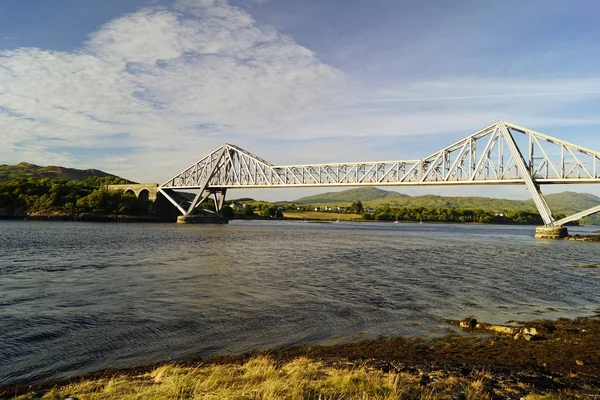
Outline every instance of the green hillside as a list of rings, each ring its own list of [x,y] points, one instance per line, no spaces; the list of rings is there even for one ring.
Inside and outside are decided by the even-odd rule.
[[[102,178],[107,177],[115,177],[117,176],[95,169],[90,169],[82,170],[57,166],[48,166],[44,167],[23,162],[16,165],[0,165],[0,181],[4,181],[13,179],[32,178],[40,179],[44,178],[64,180],[83,180],[89,177],[98,177]]]
[[[351,189],[339,192],[330,192],[312,196],[304,197],[294,201],[297,204],[314,204],[337,203],[351,203],[359,200],[363,202],[372,200],[406,198],[410,196],[393,191],[388,191],[373,187],[360,187],[362,188]]]
[[[444,209],[454,208],[459,209],[479,209],[492,212],[519,211],[537,212],[532,200],[515,200],[481,197],[451,197],[432,195],[417,196],[412,197],[395,192],[374,188],[361,188],[337,192],[333,192],[302,198],[293,202],[297,204],[309,204],[317,206],[333,205],[338,206],[349,206],[352,202],[360,200],[365,207],[379,208],[388,206],[392,208],[411,208]],[[595,206],[600,205],[600,197],[586,193],[564,192],[545,196],[550,207],[555,214],[564,214],[569,215]],[[586,224],[600,224],[600,213],[582,220]]]
[[[530,206],[524,202],[519,200],[512,200],[481,197],[451,197],[432,195],[424,195],[422,196],[408,197],[406,198],[380,199],[369,201],[363,201],[363,204],[373,207],[378,207],[387,206],[399,208],[415,208],[419,207],[432,208],[451,208],[474,209],[481,209],[500,212],[504,210],[529,211],[534,209],[533,204]]]
[[[562,213],[570,214],[585,210],[596,206],[600,204],[600,198],[594,195],[587,193],[563,192],[562,193],[546,195],[545,197],[549,206],[553,210],[561,210]],[[532,200],[525,201],[530,207],[534,207],[534,204]]]
[[[475,209],[479,208],[494,211],[500,211],[508,209],[525,211],[533,210],[533,203],[529,204],[523,201],[488,198],[484,197],[447,197],[432,195],[417,196],[413,197],[393,191],[389,191],[373,187],[363,187],[365,188],[352,189],[339,192],[330,192],[312,196],[306,197],[293,201],[293,203],[298,204],[325,205],[333,203],[339,206],[346,206],[355,201],[361,201],[365,206],[374,207],[382,207],[387,206],[399,208],[405,207],[410,208],[422,207],[429,208],[454,208]]]

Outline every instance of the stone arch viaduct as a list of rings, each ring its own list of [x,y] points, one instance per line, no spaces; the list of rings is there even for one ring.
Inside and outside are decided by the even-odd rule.
[[[121,190],[127,193],[131,193],[135,195],[138,199],[146,201],[155,201],[157,198],[158,184],[116,184],[112,185],[107,185],[107,190]]]

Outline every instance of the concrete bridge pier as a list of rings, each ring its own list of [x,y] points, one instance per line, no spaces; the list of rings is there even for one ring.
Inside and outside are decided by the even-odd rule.
[[[177,217],[177,223],[193,223],[216,224],[228,224],[228,219],[223,216],[221,211],[224,206],[224,202],[227,189],[222,189],[215,191],[210,191],[202,198],[203,191],[199,191],[196,197],[189,207],[188,212]],[[201,210],[201,214],[196,213],[192,214],[193,210],[204,201],[208,199],[212,195],[214,198],[215,212],[208,210]]]
[[[535,239],[562,239],[568,236],[568,231],[566,227],[562,226],[540,226],[536,228]]]
[[[177,223],[180,224],[198,223],[211,224],[227,224],[229,220],[218,215],[181,215],[177,217]]]

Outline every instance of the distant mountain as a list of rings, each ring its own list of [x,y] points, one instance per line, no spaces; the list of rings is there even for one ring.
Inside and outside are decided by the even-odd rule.
[[[560,210],[559,212],[570,214],[578,212],[600,205],[600,197],[587,193],[567,192],[569,191],[560,193],[545,195],[546,200],[549,206],[553,210]],[[534,205],[533,200],[528,200],[527,203]]]
[[[71,168],[67,168],[59,166],[47,166],[45,167],[23,162],[16,165],[0,165],[0,181],[23,178],[30,178],[30,177],[39,179],[44,178],[67,180],[82,180],[93,176],[102,177],[115,177],[117,176],[101,171],[102,170],[90,169],[82,170]]]
[[[393,191],[388,191],[373,187],[360,187],[362,188],[351,189],[339,192],[330,192],[312,196],[304,197],[294,201],[293,203],[300,204],[334,203],[351,203],[355,201],[361,201],[361,202],[384,199],[406,198],[410,196]]]

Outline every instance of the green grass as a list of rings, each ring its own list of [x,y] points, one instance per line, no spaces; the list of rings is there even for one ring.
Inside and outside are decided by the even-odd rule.
[[[309,211],[284,211],[283,214],[285,219],[311,220],[334,221],[340,220],[341,221],[364,221],[361,216],[362,215],[352,214],[336,213]]]

